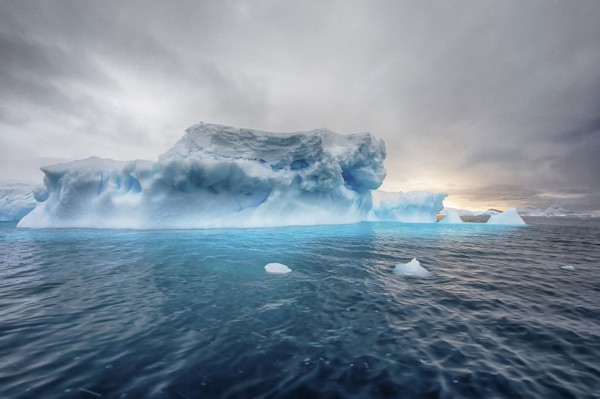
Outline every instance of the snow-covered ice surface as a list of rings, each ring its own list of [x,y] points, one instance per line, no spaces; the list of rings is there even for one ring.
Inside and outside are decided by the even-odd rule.
[[[519,214],[515,208],[510,208],[505,211],[496,215],[491,215],[487,223],[489,224],[506,225],[524,225],[526,224]]]
[[[37,203],[36,199],[34,197],[34,187],[28,184],[12,183],[4,183],[0,185],[0,221],[17,221],[33,210]]]
[[[443,208],[443,201],[448,194],[442,193],[434,193],[422,191],[400,192],[386,192],[377,190],[373,192],[373,209],[371,213],[371,220],[386,221],[429,223],[436,222],[436,216]]]
[[[411,261],[405,264],[400,263],[396,265],[394,269],[394,273],[398,275],[413,277],[429,277],[433,274],[422,266],[419,261],[415,257]]]
[[[291,272],[292,270],[286,265],[279,263],[269,263],[265,266],[265,270],[267,273],[274,274],[286,274]]]
[[[386,174],[383,163],[386,154],[384,142],[368,133],[341,135],[325,129],[287,134],[280,134],[201,123],[190,127],[175,146],[160,156],[158,162],[142,161],[120,162],[95,157],[41,168],[44,173],[45,192],[40,195],[37,207],[19,223],[20,227],[162,228],[265,227],[291,225],[333,224],[352,223],[367,219],[372,207],[371,190],[379,188]]]
[[[444,218],[438,223],[447,224],[457,224],[464,223],[460,216],[459,212],[456,210],[450,209],[446,209]]]

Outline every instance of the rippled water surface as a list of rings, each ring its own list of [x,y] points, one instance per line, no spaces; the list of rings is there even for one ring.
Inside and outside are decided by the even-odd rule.
[[[6,224],[0,227],[0,398],[94,398],[98,397],[209,398],[291,397],[358,398],[466,397],[471,398],[595,398],[600,392],[600,220],[538,219],[523,227],[365,223],[355,225],[245,230],[147,231],[75,230],[22,230]],[[393,274],[394,265],[415,258],[434,274],[429,278],[408,278]],[[290,266],[294,272],[281,276],[265,274],[264,264],[276,261]],[[575,265],[574,271],[560,269],[565,265]]]

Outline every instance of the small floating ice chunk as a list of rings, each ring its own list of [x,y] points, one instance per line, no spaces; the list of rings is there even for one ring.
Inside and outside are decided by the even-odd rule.
[[[279,263],[270,263],[264,266],[267,273],[276,274],[286,274],[291,272],[292,270],[287,266],[283,264]]]
[[[515,208],[510,208],[505,211],[495,215],[491,215],[487,223],[489,224],[506,225],[526,225],[525,221],[520,216]]]
[[[432,275],[426,268],[422,267],[419,261],[415,257],[411,261],[405,264],[400,263],[395,266],[394,273],[398,275],[406,276],[419,277],[428,277]]]
[[[575,267],[572,265],[565,265],[560,267],[561,269],[571,271],[575,270]]]

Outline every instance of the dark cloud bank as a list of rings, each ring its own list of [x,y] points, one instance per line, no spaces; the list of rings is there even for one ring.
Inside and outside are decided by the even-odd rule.
[[[41,180],[40,164],[95,155],[119,159],[154,158],[176,141],[186,127],[201,120],[273,131],[292,131],[324,127],[343,132],[370,131],[386,140],[388,151],[386,189],[407,190],[418,188],[447,191],[458,203],[497,206],[532,204],[543,206],[556,202],[575,209],[600,210],[600,1],[513,1],[483,2],[257,1],[158,2],[138,1],[0,1],[0,179]]]

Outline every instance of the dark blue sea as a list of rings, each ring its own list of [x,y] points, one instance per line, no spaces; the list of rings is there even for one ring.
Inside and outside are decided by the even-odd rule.
[[[531,398],[600,398],[600,219],[529,219],[526,227],[467,225],[361,223],[356,225],[230,230],[131,231],[119,230],[24,230],[5,223],[0,228],[0,398]],[[408,262],[415,256],[433,275],[427,279],[394,275],[394,265]],[[269,262],[286,263],[293,271],[286,275],[269,275],[263,268]],[[566,265],[574,265],[574,270],[560,269]]]

